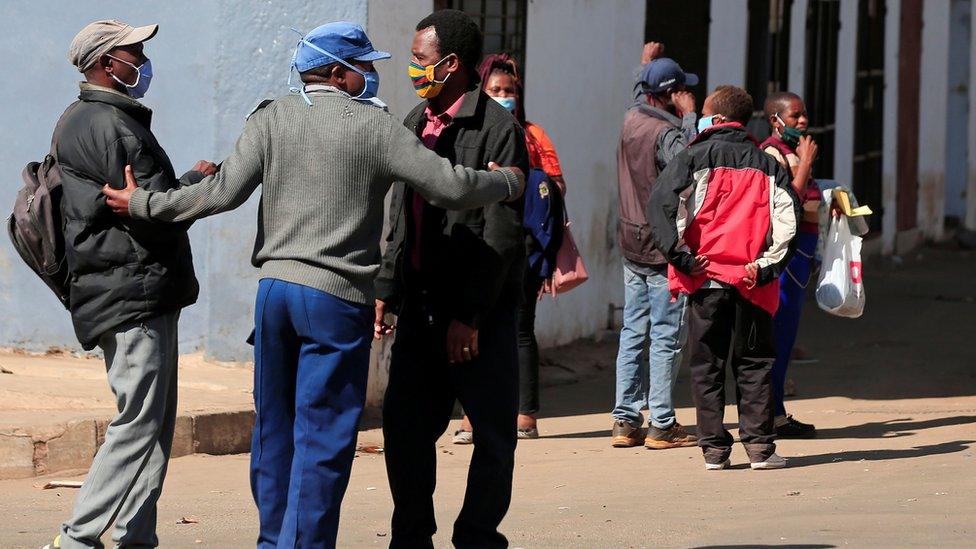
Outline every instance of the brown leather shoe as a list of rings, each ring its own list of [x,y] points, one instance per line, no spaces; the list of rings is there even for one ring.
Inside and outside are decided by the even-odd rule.
[[[613,426],[611,443],[613,447],[624,448],[639,446],[644,443],[645,438],[647,434],[646,430],[640,427],[636,427],[624,420],[616,420]]]
[[[644,444],[647,449],[665,449],[694,446],[697,445],[697,437],[687,432],[679,423],[675,422],[670,428],[664,430],[651,426],[648,433]]]

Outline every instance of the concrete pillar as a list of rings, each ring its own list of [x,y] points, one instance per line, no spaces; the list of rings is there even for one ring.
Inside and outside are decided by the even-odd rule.
[[[894,253],[897,234],[897,142],[898,119],[897,115],[900,30],[901,8],[901,0],[888,0],[885,23],[884,100],[882,179],[882,206],[884,213],[882,220],[882,252],[887,255]]]
[[[805,92],[806,58],[806,43],[807,35],[806,28],[807,22],[808,0],[796,0],[791,9],[788,80],[787,89],[802,96]]]
[[[841,0],[840,23],[838,38],[837,81],[835,123],[834,179],[845,184],[853,184],[854,119],[855,113],[855,91],[857,55],[858,0]]]
[[[711,22],[709,33],[708,74],[707,83],[708,93],[717,86],[727,84],[745,87],[746,62],[748,43],[748,0],[723,0],[711,2]]]
[[[946,127],[948,115],[948,83],[950,2],[924,2],[923,7],[923,17],[921,58],[919,140],[918,138],[919,161],[918,226],[923,236],[928,239],[937,240],[942,237],[944,230],[946,141]]]
[[[976,33],[973,33],[971,42],[970,61],[969,110],[969,132],[968,177],[966,193],[966,213],[964,227],[971,231],[976,231]],[[976,10],[972,10],[971,17],[971,29],[976,27]]]

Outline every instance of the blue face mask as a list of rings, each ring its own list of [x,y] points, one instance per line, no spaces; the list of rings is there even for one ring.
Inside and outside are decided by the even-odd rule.
[[[515,114],[516,106],[517,105],[515,97],[491,97],[499,104],[508,111],[513,114]]]
[[[303,89],[291,87],[292,76],[296,68],[295,63],[298,53],[298,48],[304,45],[313,49],[333,59],[363,76],[365,83],[362,91],[357,95],[352,97],[352,99],[373,104],[375,103],[379,87],[379,74],[375,71],[363,71],[332,54],[307,41],[303,37],[296,48],[293,58],[291,70],[288,83],[291,90],[300,92],[307,104],[311,106],[311,101]],[[295,29],[291,29],[296,32],[300,32]]]
[[[702,133],[714,124],[714,120],[715,116],[704,116],[699,119],[697,124],[698,134]]]
[[[139,99],[145,96],[150,86],[153,75],[151,62],[148,58],[141,66],[137,66],[131,63],[108,54],[105,55],[110,58],[130,66],[137,71],[136,81],[131,85],[124,82],[113,74],[110,75],[114,80],[125,87],[129,96],[135,99]]]

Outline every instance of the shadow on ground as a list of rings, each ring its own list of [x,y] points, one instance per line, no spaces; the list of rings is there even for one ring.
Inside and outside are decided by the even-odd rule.
[[[865,400],[893,400],[976,395],[976,353],[972,345],[972,327],[976,300],[976,252],[926,248],[899,264],[878,260],[865,265],[865,280],[867,303],[864,316],[858,319],[836,318],[818,309],[811,295],[806,304],[800,331],[800,343],[816,361],[792,366],[788,375],[795,383],[797,400],[836,396]],[[580,342],[543,352],[544,360],[566,369],[579,355],[596,364],[597,377],[582,383],[551,387],[543,391],[542,418],[606,412],[608,419],[614,403],[614,368],[616,344],[612,337],[602,343]],[[826,430],[820,435],[827,438],[872,438],[909,435],[912,430],[941,426],[939,422],[974,423],[976,417],[970,416],[902,424],[883,422]],[[674,394],[676,407],[692,406],[687,371],[682,370]],[[727,391],[727,399],[733,398],[732,391]],[[543,377],[551,367],[543,368]]]

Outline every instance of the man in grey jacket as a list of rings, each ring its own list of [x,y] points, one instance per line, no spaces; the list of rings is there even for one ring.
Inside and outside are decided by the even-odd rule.
[[[156,506],[166,471],[176,419],[178,339],[177,327],[181,309],[196,302],[198,291],[187,234],[188,223],[159,228],[144,222],[119,219],[108,208],[100,190],[106,181],[121,187],[124,166],[129,164],[145,190],[163,191],[198,181],[216,168],[212,163],[201,161],[179,180],[150,127],[152,112],[138,101],[147,91],[152,77],[151,66],[142,45],[156,34],[156,25],[135,28],[117,20],[94,21],[79,32],[70,45],[68,58],[85,77],[78,100],[67,108],[57,124],[52,149],[62,176],[62,200],[67,264],[71,275],[69,307],[76,335],[86,351],[99,346],[104,353],[108,380],[117,400],[118,414],[109,425],[74,508],[51,547],[101,547],[100,537],[116,522],[113,540],[121,546],[155,547]]]
[[[675,61],[662,57],[648,60],[642,69],[637,86],[639,93],[637,100],[627,111],[621,131],[618,152],[618,181],[620,208],[618,235],[623,261],[625,300],[619,349],[616,364],[616,401],[613,411],[612,446],[617,447],[634,447],[642,444],[651,449],[663,449],[694,445],[695,437],[686,432],[676,420],[672,394],[685,337],[685,297],[672,301],[667,278],[667,260],[654,246],[646,211],[658,174],[695,137],[695,98],[685,87],[697,84],[698,76],[683,71]],[[644,430],[641,409],[648,407],[648,428]]]
[[[520,170],[503,168],[488,172],[456,167],[426,148],[415,135],[375,104],[378,79],[371,63],[390,55],[376,51],[358,24],[339,22],[321,26],[300,39],[293,64],[304,84],[300,94],[282,97],[251,114],[232,154],[217,173],[197,184],[164,192],[145,191],[131,180],[125,190],[104,189],[114,210],[137,219],[181,223],[232,209],[243,203],[260,185],[262,198],[258,232],[252,263],[262,271],[255,311],[255,403],[257,414],[252,446],[251,482],[260,518],[259,547],[330,547],[335,545],[340,507],[354,456],[357,425],[364,402],[374,311],[373,282],[379,266],[384,197],[395,179],[407,183],[431,203],[447,209],[466,209],[519,198],[524,184]]]

